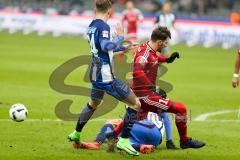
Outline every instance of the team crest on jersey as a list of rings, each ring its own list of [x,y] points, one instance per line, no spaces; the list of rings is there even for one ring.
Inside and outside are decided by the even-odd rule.
[[[147,64],[147,59],[143,56],[139,56],[137,60],[139,64],[144,65],[146,62]]]
[[[138,52],[141,52],[141,47],[139,47],[138,50]]]
[[[102,31],[102,36],[105,38],[109,38],[109,31]]]

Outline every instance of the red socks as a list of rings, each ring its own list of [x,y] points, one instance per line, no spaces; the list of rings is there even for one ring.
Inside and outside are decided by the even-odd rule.
[[[180,138],[180,140],[184,143],[186,143],[188,138],[187,131],[187,110],[185,105],[181,103],[177,102],[176,102],[170,111],[171,113],[175,113],[175,123],[177,127]]]

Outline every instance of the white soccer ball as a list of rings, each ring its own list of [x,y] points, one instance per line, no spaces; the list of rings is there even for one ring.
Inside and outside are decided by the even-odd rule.
[[[28,112],[27,108],[22,104],[16,104],[12,105],[9,111],[9,117],[13,120],[17,122],[19,122],[23,121],[27,118]]]

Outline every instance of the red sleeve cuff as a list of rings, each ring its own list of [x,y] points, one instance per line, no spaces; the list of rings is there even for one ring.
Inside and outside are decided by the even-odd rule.
[[[167,62],[167,58],[162,56],[158,56],[158,61],[161,62]]]

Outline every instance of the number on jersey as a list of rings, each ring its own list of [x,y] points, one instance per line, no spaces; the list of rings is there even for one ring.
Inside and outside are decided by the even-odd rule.
[[[91,52],[95,57],[99,56],[97,55],[98,51],[97,48],[96,50],[95,41],[94,34],[93,33],[89,35],[88,38],[91,50]]]

